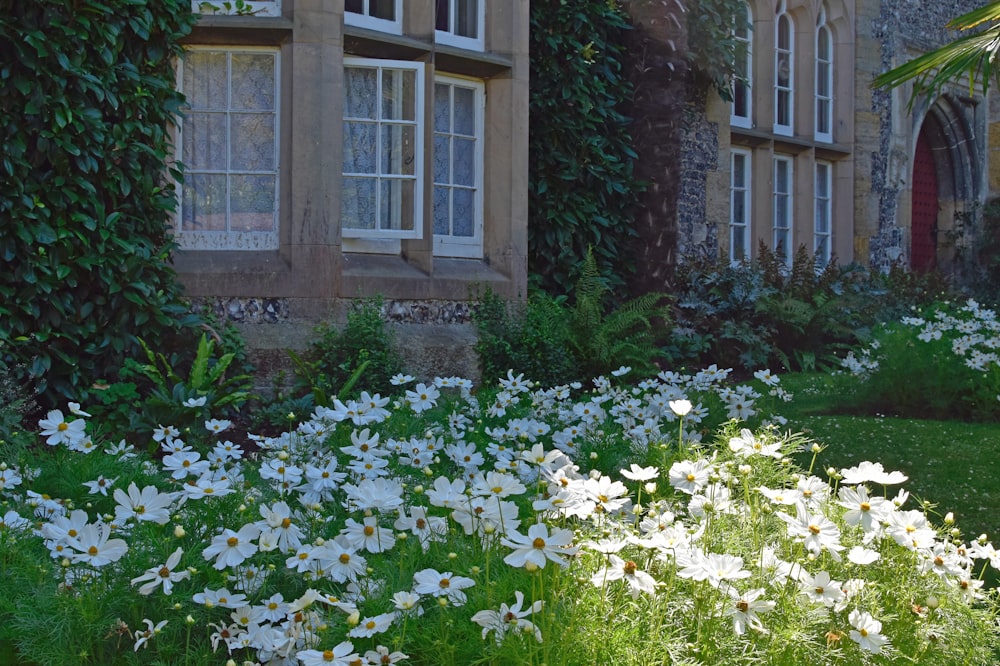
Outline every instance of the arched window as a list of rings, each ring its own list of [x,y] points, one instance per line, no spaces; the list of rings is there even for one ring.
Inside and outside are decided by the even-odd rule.
[[[785,0],[779,0],[776,9],[775,38],[775,82],[774,86],[775,94],[774,129],[775,134],[793,135],[794,61],[793,63],[794,50],[793,23],[786,11]]]
[[[817,141],[833,142],[832,122],[833,100],[833,42],[831,32],[827,25],[825,8],[821,7],[817,22],[816,45],[815,90],[815,137]]]
[[[746,25],[740,25],[738,20],[734,32],[734,37],[737,43],[736,48],[735,76],[733,82],[733,98],[731,110],[731,125],[748,128],[752,126],[752,40],[751,27],[753,23],[752,9],[746,4]]]

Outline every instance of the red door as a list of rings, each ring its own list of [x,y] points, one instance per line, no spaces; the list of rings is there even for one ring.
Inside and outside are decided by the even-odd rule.
[[[923,131],[918,138],[914,159],[912,183],[911,269],[923,272],[933,270],[936,264],[936,244],[937,218],[939,207],[937,174],[931,149]]]

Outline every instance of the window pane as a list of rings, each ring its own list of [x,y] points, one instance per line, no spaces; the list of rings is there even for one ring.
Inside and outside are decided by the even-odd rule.
[[[344,126],[343,173],[358,173],[375,174],[377,167],[376,159],[377,155],[376,146],[377,126],[372,123],[345,121]]]
[[[435,186],[433,197],[433,233],[437,235],[450,235],[450,195],[451,189],[443,186]]]
[[[345,11],[353,13],[364,13],[364,5],[363,0],[345,0]]]
[[[733,173],[732,182],[735,187],[744,187],[746,182],[745,175],[745,155],[741,154],[733,154]]]
[[[395,12],[395,0],[369,0],[369,14],[373,17],[393,21],[396,19]]]
[[[245,176],[232,176],[230,181],[231,221],[230,227],[232,231],[244,231],[267,232],[274,231],[275,176],[266,175],[247,175]]]
[[[341,196],[341,209],[343,225],[348,228],[359,229],[375,229],[375,203],[376,179],[372,178],[344,178]]]
[[[775,162],[775,176],[776,182],[775,191],[781,193],[786,193],[789,191],[788,186],[788,166],[787,162],[781,161]]]
[[[456,86],[454,89],[454,113],[455,133],[471,136],[476,135],[475,118],[475,91],[469,88],[465,88]]]
[[[274,90],[275,86],[274,56],[269,54],[232,54],[232,97],[231,108],[249,110],[271,110],[275,108]]]
[[[381,127],[380,137],[381,159],[379,166],[379,173],[383,174],[406,175],[414,175],[416,163],[415,148],[415,126],[386,124]]]
[[[478,0],[457,0],[457,13],[454,30],[455,34],[460,36],[474,38],[478,37]]]
[[[225,175],[188,175],[185,179],[182,200],[183,215],[182,220],[182,231],[226,231],[227,196]]]
[[[732,220],[734,224],[745,224],[746,218],[745,192],[741,190],[735,190],[732,194]]]
[[[453,179],[455,184],[470,186],[474,186],[476,177],[475,160],[475,140],[456,138],[453,144],[454,161],[453,170]]]
[[[382,96],[381,119],[390,120],[415,120],[415,72],[411,70],[387,70],[382,70]]]
[[[452,222],[453,226],[453,235],[459,237],[472,237],[474,234],[475,199],[474,194],[474,190],[461,188],[455,188],[453,191],[453,218]]]
[[[370,119],[376,119],[377,81],[378,70],[367,68],[347,67],[345,71],[345,91],[344,112],[346,117]]]
[[[745,235],[745,229],[742,227],[734,227],[731,236],[731,258],[736,261],[740,261],[746,258]]]
[[[451,167],[451,154],[449,137],[437,135],[434,137],[433,178],[435,183],[450,184],[451,180],[450,165]]]
[[[435,7],[435,29],[441,31],[448,31],[449,29],[450,4],[451,0],[436,0]]]
[[[382,179],[380,185],[380,197],[378,217],[379,224],[378,228],[384,230],[412,230],[414,217],[411,213],[414,201],[414,180]]]
[[[448,132],[451,128],[450,86],[440,84],[436,84],[434,88],[434,131],[439,132]]]
[[[790,29],[790,22],[786,15],[780,15],[777,20],[777,49],[789,50],[791,44]]]
[[[232,158],[230,168],[234,170],[257,171],[274,171],[276,159],[275,150],[275,116],[271,114],[232,114],[231,122],[232,140]]]
[[[227,169],[226,118],[225,113],[203,113],[189,112],[185,117],[183,123],[183,138],[182,161],[190,170],[223,170]]]
[[[225,53],[205,51],[190,51],[185,53],[183,74],[184,90],[188,105],[194,109],[214,109],[223,110],[227,108],[228,102],[227,77],[227,59]]]

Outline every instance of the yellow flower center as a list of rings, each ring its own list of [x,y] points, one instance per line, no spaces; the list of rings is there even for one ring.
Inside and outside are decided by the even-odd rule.
[[[369,537],[373,535],[375,531],[373,527],[369,525],[366,525],[363,531],[365,536]]]
[[[227,539],[227,545],[232,548],[237,546],[239,544],[239,540],[238,538],[234,536]]]
[[[545,540],[539,537],[534,539],[532,543],[533,548],[540,549],[544,549],[546,545]]]
[[[808,527],[809,530],[812,534],[817,535],[821,533],[821,529],[818,526],[810,524]]]
[[[58,424],[57,429],[58,431],[62,432],[67,430],[69,426],[65,422],[61,422],[63,423]]]
[[[339,561],[343,564],[348,564],[351,558],[351,556],[347,553],[343,553],[338,557]]]

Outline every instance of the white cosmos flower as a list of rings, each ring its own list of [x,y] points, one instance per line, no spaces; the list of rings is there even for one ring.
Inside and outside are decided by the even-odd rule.
[[[622,469],[620,472],[624,477],[634,481],[649,481],[655,479],[659,476],[659,470],[655,466],[643,467],[632,463],[629,470]]]
[[[556,529],[550,535],[548,525],[537,523],[529,526],[527,535],[522,534],[515,530],[508,531],[507,535],[500,540],[502,544],[515,550],[504,558],[505,563],[515,567],[523,567],[530,563],[540,568],[544,568],[548,560],[565,567],[569,564],[563,557],[573,555],[577,552],[578,548],[571,545],[575,535],[571,529]]]
[[[655,593],[656,581],[647,573],[638,569],[636,563],[630,560],[626,561],[617,555],[611,554],[608,561],[608,565],[597,571],[591,578],[591,583],[597,587],[602,587],[609,581],[623,580],[628,584],[629,593],[634,599],[644,592],[651,595]]]
[[[848,560],[854,564],[863,565],[871,564],[880,558],[880,554],[876,551],[865,548],[861,546],[854,546],[847,554]]]
[[[122,523],[133,517],[138,521],[151,521],[161,525],[167,523],[170,519],[170,509],[173,503],[175,495],[170,493],[160,493],[155,486],[147,486],[140,490],[133,481],[126,490],[116,489],[112,495],[117,503],[115,511],[116,522]]]
[[[725,614],[732,617],[735,632],[739,635],[743,635],[748,627],[757,631],[767,633],[758,616],[757,613],[770,611],[774,609],[776,603],[772,601],[757,601],[764,592],[764,588],[757,588],[741,594],[734,586],[728,586],[726,590],[731,600]]]
[[[79,552],[71,558],[76,562],[82,562],[95,567],[103,566],[121,559],[129,548],[123,539],[109,539],[111,532],[111,527],[105,524],[87,524],[81,529],[77,538],[69,540],[69,545]]]
[[[539,628],[526,618],[531,615],[540,611],[543,605],[543,600],[536,601],[527,608],[523,608],[524,596],[522,592],[515,591],[515,604],[509,606],[502,602],[498,611],[488,610],[481,610],[472,616],[471,621],[483,627],[482,636],[484,640],[491,631],[495,632],[495,638],[498,645],[502,643],[508,632],[519,631],[523,633],[532,633],[538,642],[542,643],[542,637]]]
[[[907,481],[908,477],[897,471],[887,473],[881,463],[864,461],[855,466],[841,470],[842,483],[846,485],[858,485],[870,482],[880,485],[895,485]]]
[[[801,583],[801,591],[812,601],[831,608],[845,596],[842,590],[842,583],[831,579],[829,573],[825,571],[821,571],[813,576],[807,577]]]
[[[840,531],[834,523],[821,514],[815,513],[811,515],[803,505],[799,504],[797,508],[797,516],[794,518],[782,512],[777,512],[775,515],[786,523],[789,536],[803,539],[803,546],[810,552],[817,555],[825,548],[835,560],[840,561],[839,551],[844,548],[840,543]]]
[[[850,632],[851,639],[858,643],[862,649],[875,654],[879,654],[884,646],[889,645],[889,640],[881,634],[882,624],[873,618],[869,613],[854,609],[849,615],[849,622],[853,628]]]
[[[177,548],[169,557],[164,564],[152,567],[139,576],[130,580],[133,586],[140,582],[144,583],[139,588],[138,592],[142,595],[148,595],[159,586],[162,586],[165,595],[171,595],[173,583],[190,578],[190,574],[187,570],[175,571],[183,552],[182,548]]]

